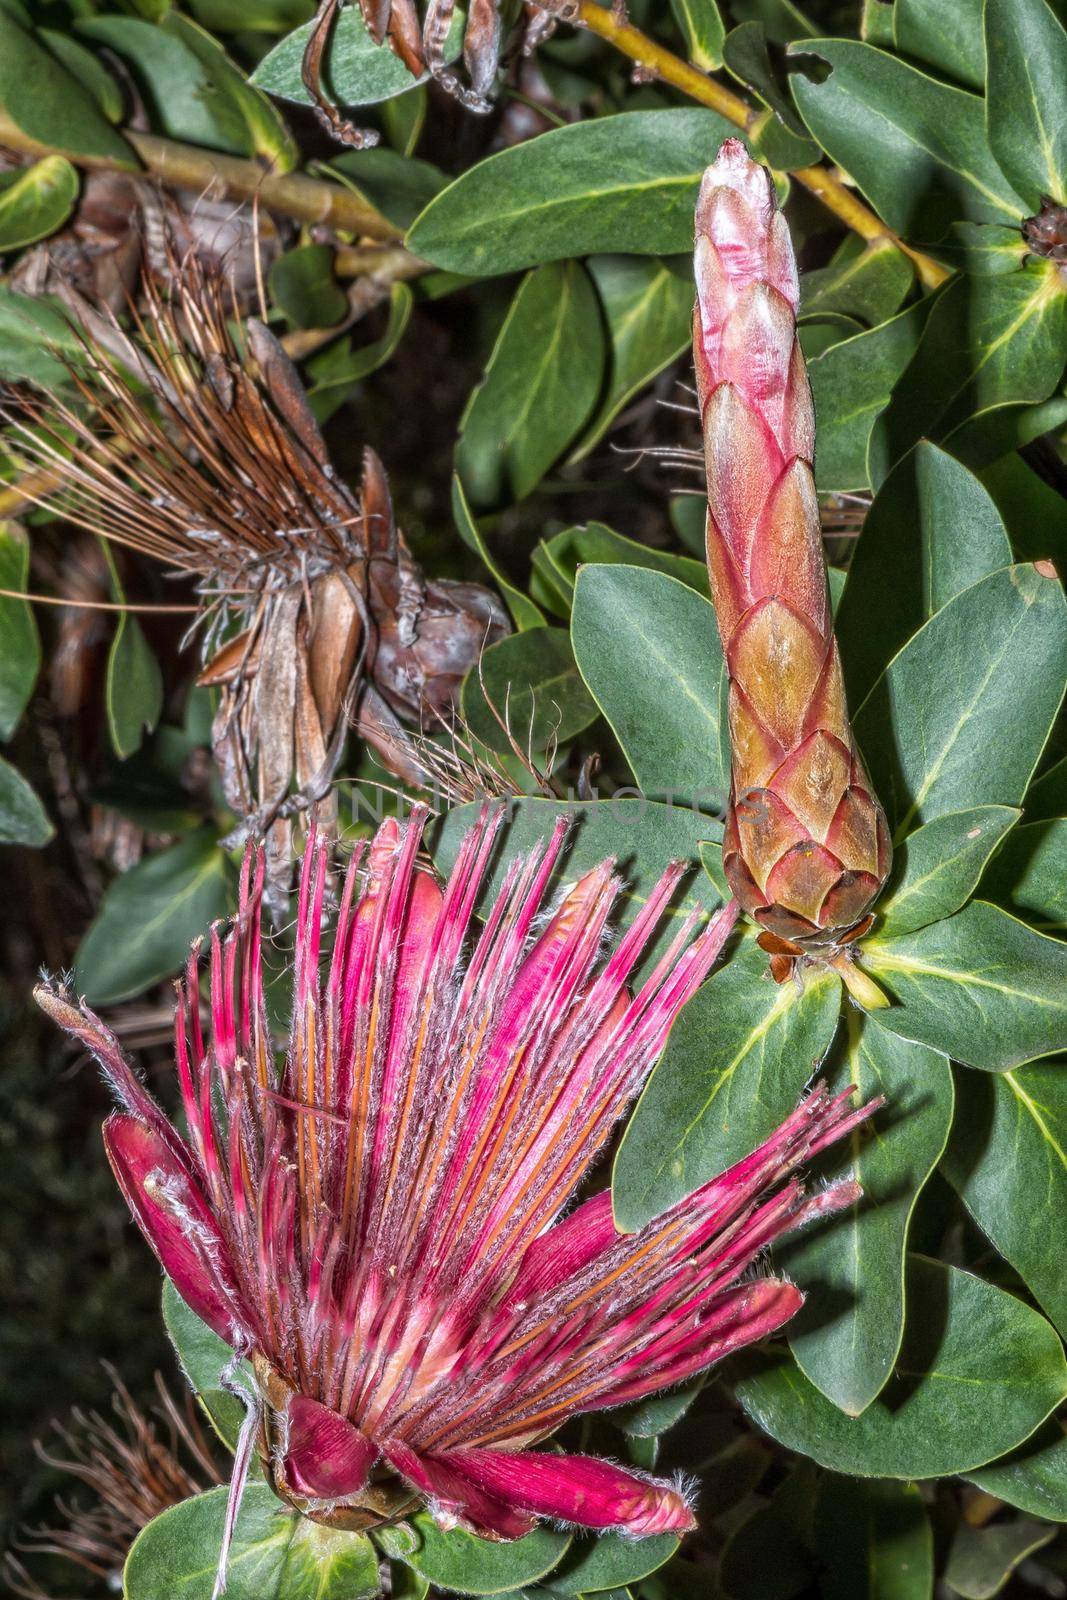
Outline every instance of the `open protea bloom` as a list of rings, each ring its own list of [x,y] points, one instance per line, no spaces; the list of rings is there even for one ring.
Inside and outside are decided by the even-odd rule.
[[[189,1133],[183,1138],[147,1092],[100,1020],[49,986],[37,991],[44,1010],[97,1054],[122,1103],[104,1127],[109,1159],[136,1220],[186,1302],[239,1353],[250,1355],[259,1385],[252,1413],[265,1468],[277,1492],[317,1521],[364,1529],[425,1504],[440,1522],[506,1541],[525,1534],[540,1517],[643,1536],[693,1526],[683,1490],[604,1460],[534,1448],[576,1413],[616,1406],[688,1378],[736,1348],[778,1330],[803,1300],[795,1286],[748,1271],[766,1245],[804,1220],[856,1199],[850,1182],[806,1197],[792,1170],[865,1117],[818,1087],[759,1150],[633,1235],[617,1233],[607,1190],[564,1212],[656,1058],[675,1015],[710,970],[736,917],[730,905],[694,938],[695,912],[633,993],[627,985],[677,886],[683,867],[672,865],[624,933],[605,951],[605,928],[621,887],[608,861],[588,873],[542,918],[567,829],[513,864],[482,926],[472,921],[501,821],[488,810],[465,839],[445,887],[418,859],[424,817],[385,825],[349,869],[327,959],[322,953],[326,848],[314,840],[304,855],[296,929],[291,1035],[278,1073],[263,1000],[260,934],[261,857],[247,857],[236,924],[211,940],[211,1039],[201,1036],[195,950],[180,995],[176,1028],[177,1070]]]
[[[815,421],[811,393],[795,326],[799,291],[794,253],[768,170],[751,160],[739,139],[729,139],[703,177],[696,217],[694,355],[703,428],[708,490],[707,551],[711,589],[729,675],[732,787],[723,840],[723,870],[742,907],[766,930],[759,941],[776,953],[833,950],[856,934],[889,873],[891,846],[886,821],[853,738],[830,608],[813,469]],[[863,977],[838,955],[841,974],[858,990]],[[867,1004],[879,1001],[869,984],[860,991]]]

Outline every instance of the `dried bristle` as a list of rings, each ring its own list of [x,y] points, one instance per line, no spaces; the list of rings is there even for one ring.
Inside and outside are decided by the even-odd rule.
[[[29,466],[49,471],[55,484],[32,496],[44,508],[84,529],[200,578],[205,597],[241,599],[358,558],[363,541],[359,501],[330,473],[308,414],[301,439],[278,403],[278,378],[270,388],[249,354],[251,324],[244,328],[222,278],[208,275],[192,255],[173,265],[176,288],[168,293],[150,275],[143,280],[144,314],[131,304],[132,338],[127,337],[117,320],[80,306],[82,359],[67,366],[77,399],[26,392],[5,407],[10,446]],[[281,349],[263,329],[260,335],[288,368]]]

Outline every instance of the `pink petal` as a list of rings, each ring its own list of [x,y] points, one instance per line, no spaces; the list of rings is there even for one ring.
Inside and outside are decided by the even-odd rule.
[[[426,1498],[437,1520],[444,1526],[460,1522],[478,1534],[502,1540],[514,1540],[530,1532],[535,1524],[534,1516],[519,1511],[484,1491],[457,1472],[443,1459],[430,1456],[419,1456],[400,1440],[386,1440],[383,1445],[383,1453],[401,1476]]]
[[[114,1113],[104,1125],[104,1140],[108,1158],[124,1196],[140,1228],[183,1299],[220,1337],[233,1345],[248,1337],[249,1317],[231,1273],[226,1245],[202,1194],[190,1174],[153,1130],[127,1114]]]
[[[669,1485],[591,1457],[547,1454],[527,1451],[513,1453],[490,1450],[456,1451],[441,1459],[479,1488],[522,1511],[590,1528],[615,1528],[640,1537],[670,1532],[683,1533],[695,1527],[694,1516],[683,1496]]]
[[[342,1416],[323,1405],[302,1395],[293,1395],[288,1407],[288,1448],[284,1469],[287,1482],[297,1492],[310,1498],[337,1499],[356,1494],[364,1488],[379,1454],[377,1446]]]

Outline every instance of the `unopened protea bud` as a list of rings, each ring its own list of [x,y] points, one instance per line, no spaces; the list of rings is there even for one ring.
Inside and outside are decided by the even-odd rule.
[[[751,161],[741,141],[730,139],[704,177],[697,209],[695,363],[704,435],[708,490],[707,550],[712,592],[729,675],[732,784],[723,844],[724,872],[742,908],[768,932],[767,947],[782,952],[782,940],[804,952],[832,947],[857,931],[887,875],[892,853],[886,823],[852,736],[829,603],[813,472],[814,412],[795,320],[799,286],[791,242],[766,169]]]

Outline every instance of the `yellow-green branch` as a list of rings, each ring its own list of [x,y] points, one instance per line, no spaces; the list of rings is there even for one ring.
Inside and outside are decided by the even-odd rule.
[[[635,62],[746,131],[760,114],[744,99],[677,56],[609,9],[592,0],[574,0],[565,6],[548,6],[567,21],[597,34]],[[820,165],[793,170],[789,175],[809,190],[848,227],[867,241],[890,240],[910,258],[922,283],[929,288],[938,287],[949,275],[947,269],[928,256],[908,246],[829,169]]]
[[[325,225],[344,233],[377,241],[399,241],[404,234],[372,206],[344,186],[298,173],[272,173],[255,161],[229,156],[154,135],[123,129],[123,136],[136,154],[146,172],[168,186],[212,197],[249,201],[257,198],[264,209],[309,224]],[[0,109],[0,146],[31,155],[54,155],[57,149],[29,137]],[[126,170],[118,159],[67,152],[69,160],[86,170]]]

